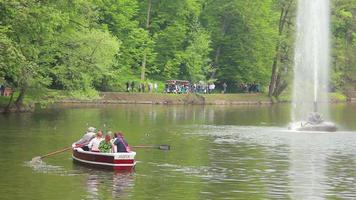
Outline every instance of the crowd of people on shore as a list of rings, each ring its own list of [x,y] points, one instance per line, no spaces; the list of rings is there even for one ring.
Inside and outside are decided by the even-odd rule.
[[[256,93],[261,92],[261,89],[259,84],[254,83],[250,84],[242,83],[239,85],[239,89],[241,92],[250,93]]]
[[[228,91],[233,92],[233,91],[237,92],[246,93],[257,93],[261,92],[261,88],[260,84],[255,83],[241,83],[235,86],[235,88],[231,85],[228,89],[228,84],[225,82],[218,84],[220,89],[216,90],[216,86],[214,82],[210,82],[206,83],[207,82],[200,81],[196,83],[191,83],[185,80],[167,80],[163,92],[166,93],[183,94],[192,93],[205,94],[220,93],[224,94],[228,92]],[[158,84],[150,82],[143,83],[139,83],[136,85],[134,81],[126,81],[126,92],[143,92],[143,93],[147,92],[151,93],[154,92],[158,93]]]
[[[126,92],[137,92],[135,91],[142,92],[158,92],[158,84],[156,83],[146,82],[148,83],[139,83],[136,88],[136,85],[134,81],[130,82],[128,81],[124,84],[126,84]]]
[[[87,131],[83,136],[81,139],[76,142],[75,143],[75,147],[81,147],[83,150],[88,151],[106,153],[127,152],[128,152],[132,151],[130,147],[124,138],[122,132],[117,132],[113,133],[109,131],[104,135],[102,130],[98,130],[98,131],[93,127],[89,127]]]
[[[189,93],[193,93],[210,94],[214,92],[215,88],[216,87],[214,83],[198,83],[190,84],[187,80],[186,82],[182,81],[174,81],[176,82],[172,82],[166,83],[165,88],[165,92],[168,93],[184,94]]]
[[[228,89],[228,86],[226,82],[223,82],[220,86],[220,90],[216,92],[216,86],[213,82],[211,83],[205,83],[201,82],[192,84],[178,81],[176,82],[166,83],[165,92],[168,93],[184,94],[189,93],[210,94],[220,92],[223,94],[227,93]],[[243,93],[257,93],[261,92],[261,88],[259,84],[253,83],[246,84],[244,83],[240,83],[236,89],[229,87],[230,91],[235,91]]]

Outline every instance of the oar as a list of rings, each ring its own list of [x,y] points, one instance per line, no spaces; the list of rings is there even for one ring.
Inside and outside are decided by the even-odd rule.
[[[132,146],[132,148],[153,148],[161,150],[170,150],[170,145],[138,145],[136,146]]]
[[[72,149],[74,147],[68,147],[66,148],[54,151],[44,155],[40,156],[39,156],[32,158],[31,162],[35,162],[40,160],[46,157],[47,157],[61,153]],[[84,143],[86,144],[82,144],[75,147],[82,147],[88,144],[89,143]]]

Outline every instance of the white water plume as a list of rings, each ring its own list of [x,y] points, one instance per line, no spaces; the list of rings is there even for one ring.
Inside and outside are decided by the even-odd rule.
[[[329,26],[330,20],[330,5],[329,0],[299,0],[298,4],[297,25],[297,31],[294,62],[295,62],[294,71],[293,107],[292,116],[292,121],[300,121],[305,120],[308,114],[316,110],[323,115],[325,119],[329,119],[328,106],[328,89],[330,54],[330,30]]]

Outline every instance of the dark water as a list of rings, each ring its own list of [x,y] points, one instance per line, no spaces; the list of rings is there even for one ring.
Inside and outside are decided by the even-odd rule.
[[[244,107],[238,106],[178,106],[124,105],[105,107],[84,107],[78,108],[61,106],[26,114],[13,114],[6,116],[0,116],[1,153],[0,160],[0,199],[158,199],[356,199],[356,105],[331,105],[332,118],[343,130],[336,133],[299,133],[285,130],[290,118],[289,105]],[[46,158],[43,163],[32,165],[29,161],[33,157],[66,147],[81,136],[88,125],[108,130],[122,130],[131,145],[144,144],[170,144],[173,148],[169,151],[149,149],[136,149],[138,164],[134,173],[118,173],[93,169],[73,164],[69,152]]]

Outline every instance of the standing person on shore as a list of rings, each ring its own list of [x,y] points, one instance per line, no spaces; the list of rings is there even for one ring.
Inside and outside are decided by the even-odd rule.
[[[215,89],[215,84],[213,83],[211,83],[211,89],[210,93],[214,93],[213,92]]]
[[[143,83],[141,83],[141,92],[145,93],[145,84]]]
[[[5,88],[3,84],[1,84],[0,87],[0,95],[3,96],[4,94],[4,92]]]
[[[209,85],[208,83],[208,92],[210,95],[213,91],[215,87],[214,83],[210,83]]]
[[[133,80],[131,83],[131,91],[134,92],[135,86],[135,84]]]
[[[225,81],[223,84],[223,94],[225,94],[226,93],[227,85]]]
[[[128,80],[126,83],[126,92],[129,92],[130,88],[130,84]]]
[[[158,86],[157,83],[154,83],[153,88],[154,86],[154,90],[157,94],[158,90]]]
[[[150,81],[148,84],[148,87],[150,94],[153,90],[153,85]]]

